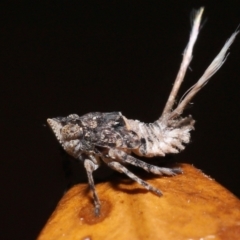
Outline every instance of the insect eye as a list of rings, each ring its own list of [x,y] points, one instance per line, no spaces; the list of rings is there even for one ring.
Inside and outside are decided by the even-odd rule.
[[[68,124],[61,129],[62,138],[65,140],[71,140],[79,138],[82,134],[82,129],[79,125],[75,124]]]

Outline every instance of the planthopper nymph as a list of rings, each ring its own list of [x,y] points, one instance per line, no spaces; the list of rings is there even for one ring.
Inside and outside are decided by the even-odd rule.
[[[144,123],[140,121],[128,119],[119,112],[102,113],[98,112],[94,112],[81,116],[74,114],[64,117],[49,118],[47,121],[59,142],[67,153],[78,159],[83,163],[87,173],[89,185],[93,194],[93,196],[96,216],[100,214],[101,204],[95,188],[92,173],[99,167],[101,163],[105,163],[111,168],[121,173],[125,173],[129,177],[140,184],[148,190],[153,192],[158,195],[162,195],[161,191],[138,177],[126,168],[127,163],[141,168],[150,173],[161,175],[167,175],[171,176],[182,172],[180,168],[165,168],[152,165],[138,159],[134,156],[142,156],[148,158],[156,156],[164,156],[167,154],[174,154],[178,153],[184,149],[186,144],[190,142],[190,133],[194,128],[194,120],[191,115],[183,117],[182,114],[185,108],[200,89],[205,86],[208,81],[218,70],[222,65],[226,59],[228,50],[239,31],[236,31],[232,34],[220,51],[200,78],[187,92],[180,102],[175,106],[176,97],[192,58],[192,51],[199,32],[203,8],[200,8],[195,14],[188,43],[184,51],[182,62],[171,92],[161,116],[157,120],[152,123]]]

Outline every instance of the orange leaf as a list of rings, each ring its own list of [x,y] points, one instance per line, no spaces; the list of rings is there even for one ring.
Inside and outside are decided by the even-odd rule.
[[[184,174],[172,177],[156,177],[147,181],[154,186],[162,190],[164,196],[159,197],[147,191],[137,184],[131,181],[127,183],[120,180],[97,184],[97,189],[102,205],[100,217],[94,217],[94,208],[91,195],[86,184],[80,184],[75,186],[67,192],[60,202],[44,228],[40,234],[37,240],[67,240],[86,240],[129,239],[133,240],[138,239],[158,239],[171,240],[192,239],[190,240],[229,239],[233,240],[240,238],[240,201],[231,193],[216,182],[192,166],[185,164],[181,164]]]

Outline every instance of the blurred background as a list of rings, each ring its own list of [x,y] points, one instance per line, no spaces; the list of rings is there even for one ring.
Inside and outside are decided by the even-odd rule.
[[[94,111],[108,112],[121,111],[127,118],[150,122],[155,120],[160,116],[181,62],[183,51],[188,41],[190,31],[192,10],[205,5],[204,23],[194,50],[194,57],[179,95],[179,99],[188,88],[195,83],[240,23],[240,5],[231,1],[148,1],[76,1],[60,1],[34,1],[30,2],[18,1],[0,4],[0,52],[1,66],[0,70],[1,108],[1,152],[0,171],[1,179],[0,216],[1,224],[0,239],[35,239],[60,200],[67,185],[77,182],[86,182],[86,175],[82,166],[65,155],[46,123],[46,118],[67,115],[71,113],[83,114]],[[240,197],[240,147],[239,142],[240,130],[239,126],[240,74],[240,35],[231,47],[227,61],[220,70],[197,96],[185,114],[192,114],[196,121],[196,130],[192,134],[192,141],[182,153],[173,157],[174,161],[192,164],[219,182],[235,195]],[[69,180],[73,174],[76,180]]]

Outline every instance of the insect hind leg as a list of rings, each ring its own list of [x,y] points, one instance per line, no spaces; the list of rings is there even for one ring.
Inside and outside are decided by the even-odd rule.
[[[113,169],[121,173],[125,173],[127,176],[141,185],[148,190],[153,192],[159,196],[162,196],[162,192],[158,189],[149,184],[145,181],[141,179],[131,172],[126,168],[118,162],[112,161],[111,161],[107,163],[108,166]]]
[[[119,159],[122,163],[127,163],[143,169],[148,172],[159,175],[164,175],[173,176],[177,174],[181,174],[182,172],[183,171],[179,168],[168,168],[160,167],[149,164],[134,157],[130,155],[129,155],[123,151],[116,149],[111,149],[109,152],[109,156],[113,157],[111,158],[115,158]]]

